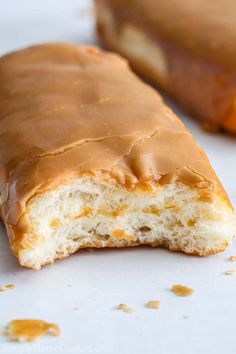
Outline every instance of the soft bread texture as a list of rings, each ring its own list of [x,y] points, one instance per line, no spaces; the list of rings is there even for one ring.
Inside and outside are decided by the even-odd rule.
[[[49,44],[30,48],[10,54],[0,59],[0,135],[0,181],[2,218],[6,226],[12,249],[22,265],[36,269],[59,258],[63,258],[83,247],[121,247],[141,245],[161,246],[191,254],[206,255],[224,250],[231,241],[235,231],[235,218],[231,204],[204,153],[195,142],[192,136],[154,90],[143,83],[132,73],[126,62],[118,56],[92,47],[85,47],[66,44]]]
[[[189,254],[202,255],[207,255],[221,251],[229,244],[232,238],[232,216],[222,203],[221,198],[216,198],[210,203],[201,196],[198,191],[186,186],[171,184],[166,185],[157,192],[152,193],[143,191],[131,192],[122,187],[105,182],[93,177],[85,177],[37,197],[30,204],[27,211],[29,216],[33,235],[36,228],[38,235],[43,235],[43,240],[38,242],[37,246],[31,250],[27,249],[20,250],[19,255],[21,263],[33,267],[39,268],[41,264],[50,263],[57,258],[63,258],[81,248],[90,247],[100,248],[105,247],[125,247],[141,245],[161,246],[166,247],[173,251],[183,251]]]
[[[134,0],[130,2],[126,0],[96,0],[97,26],[100,36],[109,47],[127,57],[136,71],[153,83],[157,84],[175,99],[189,112],[199,118],[205,128],[216,131],[220,129],[236,134],[236,52],[234,44],[236,35],[235,17],[236,3],[232,0],[227,1],[223,0],[216,1],[204,0],[197,1],[173,0],[149,0],[145,1],[139,0]]]

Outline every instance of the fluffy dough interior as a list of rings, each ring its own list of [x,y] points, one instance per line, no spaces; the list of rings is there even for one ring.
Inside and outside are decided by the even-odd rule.
[[[32,237],[37,241],[37,247],[21,249],[18,255],[22,265],[35,268],[40,268],[42,264],[52,263],[54,259],[66,257],[80,248],[89,247],[123,247],[139,245],[164,246],[172,250],[183,251],[190,254],[207,255],[224,249],[231,240],[233,235],[232,225],[233,215],[219,197],[215,196],[213,201],[203,195],[201,191],[179,184],[171,183],[154,192],[138,190],[132,192],[117,184],[109,183],[94,177],[82,177],[58,188],[33,198],[28,205],[27,211],[30,222]]]

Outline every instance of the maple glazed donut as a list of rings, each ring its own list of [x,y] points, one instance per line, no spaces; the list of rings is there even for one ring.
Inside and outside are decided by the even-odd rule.
[[[174,250],[203,256],[224,250],[231,241],[235,231],[235,218],[230,201],[204,153],[178,118],[163,102],[158,93],[139,79],[130,69],[126,61],[117,55],[91,47],[63,44],[45,44],[14,52],[0,58],[0,193],[1,215],[9,237],[11,248],[22,266],[38,269],[43,265],[65,257],[81,248],[90,247],[122,247],[142,245],[161,246]]]
[[[127,57],[135,70],[148,80],[159,86],[179,103],[185,110],[199,119],[203,127],[212,131],[224,130],[236,134],[236,27],[235,23],[236,13],[236,2],[232,0],[219,0],[215,1],[207,0],[130,0],[96,0],[97,26],[99,35],[108,47],[122,54]]]

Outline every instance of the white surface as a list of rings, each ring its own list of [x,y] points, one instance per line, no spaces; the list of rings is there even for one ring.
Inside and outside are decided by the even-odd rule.
[[[227,257],[236,253],[235,242],[226,253],[201,259],[168,252],[164,250],[144,248],[127,250],[81,251],[67,259],[45,268],[38,272],[20,268],[16,260],[10,253],[6,235],[1,224],[0,231],[0,285],[11,283],[16,284],[16,289],[0,293],[0,328],[15,318],[39,318],[60,324],[62,332],[61,338],[47,337],[34,344],[23,343],[19,344],[11,343],[4,337],[0,337],[0,353],[41,353],[54,352],[69,353],[92,352],[124,354],[154,353],[165,354],[193,354],[201,353],[228,354],[235,353],[236,277],[223,275],[226,269],[236,269],[236,263],[227,262]],[[0,54],[26,45],[46,41],[65,41],[89,43],[95,43],[90,1],[74,0],[43,0],[39,1],[25,0],[0,0]],[[236,200],[235,174],[236,142],[234,138],[204,134],[195,122],[185,119],[184,121],[193,132],[199,142],[205,149],[234,204]],[[195,291],[193,296],[188,298],[179,298],[171,293],[170,288],[175,283],[181,283],[193,287]],[[138,309],[134,314],[126,314],[113,308],[120,303],[125,303]],[[144,309],[144,303],[152,299],[158,299],[162,302],[159,310]],[[184,315],[189,315],[189,319],[183,319]],[[72,308],[79,306],[77,311]]]

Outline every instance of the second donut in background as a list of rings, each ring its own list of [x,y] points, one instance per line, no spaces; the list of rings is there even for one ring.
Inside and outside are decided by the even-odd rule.
[[[97,17],[97,27],[99,35],[109,48],[117,51],[127,57],[134,69],[147,79],[163,89],[181,105],[185,110],[199,119],[205,129],[213,131],[223,130],[232,133],[236,133],[236,48],[235,44],[236,34],[235,18],[236,8],[236,2],[232,0],[227,1],[223,0],[216,1],[202,0],[197,1],[173,0],[95,0]]]

